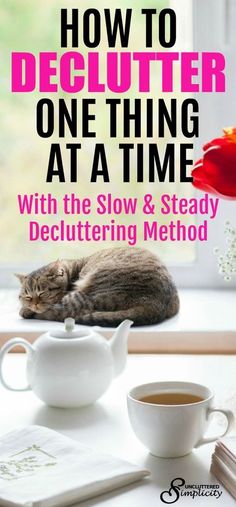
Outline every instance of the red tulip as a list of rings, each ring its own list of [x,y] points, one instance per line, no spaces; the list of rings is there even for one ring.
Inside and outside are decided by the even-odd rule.
[[[236,128],[224,129],[224,136],[212,140],[203,147],[203,158],[195,163],[192,173],[194,187],[198,189],[215,195],[221,198],[227,199],[236,200]]]

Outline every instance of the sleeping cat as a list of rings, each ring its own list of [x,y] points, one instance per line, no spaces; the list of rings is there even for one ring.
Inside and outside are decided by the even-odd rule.
[[[26,275],[16,275],[21,283],[20,300],[22,307],[19,314],[23,317],[28,318],[62,321],[67,317],[73,317],[77,323],[90,325],[111,326],[116,326],[124,319],[132,319],[135,325],[146,325],[158,323],[175,315],[179,309],[179,300],[177,290],[169,273],[158,257],[147,250],[139,248],[114,248],[104,250],[78,260],[58,260]]]

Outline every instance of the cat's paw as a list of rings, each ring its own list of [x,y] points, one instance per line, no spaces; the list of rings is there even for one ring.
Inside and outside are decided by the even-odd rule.
[[[57,303],[54,305],[53,306],[53,310],[56,317],[56,320],[61,321],[63,322],[65,318],[70,317],[74,318],[75,316],[75,312],[70,303],[70,301],[68,298],[68,296],[65,296],[62,301],[61,303]]]
[[[63,310],[63,305],[61,303],[57,303],[52,306],[52,310],[56,312],[62,312]]]
[[[65,318],[64,314],[64,310],[61,304],[59,303],[52,305],[51,309],[41,314],[38,314],[34,317],[37,319],[46,320],[50,320],[54,321],[63,322]]]
[[[34,317],[34,312],[31,310],[27,308],[21,308],[19,313],[22,318],[29,319]]]
[[[70,304],[71,298],[71,294],[69,294],[71,293],[67,294],[62,298],[61,305],[64,306]]]

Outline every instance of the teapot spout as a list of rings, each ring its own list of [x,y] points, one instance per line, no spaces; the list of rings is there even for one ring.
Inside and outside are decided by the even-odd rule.
[[[120,374],[123,370],[125,368],[127,356],[128,348],[128,335],[130,328],[133,323],[133,321],[126,319],[119,325],[110,341],[110,345],[113,357],[114,363],[114,375],[116,376]]]

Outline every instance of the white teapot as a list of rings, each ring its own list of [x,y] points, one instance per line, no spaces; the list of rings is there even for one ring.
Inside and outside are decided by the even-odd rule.
[[[93,328],[74,329],[74,319],[68,317],[65,321],[65,330],[57,330],[42,334],[32,345],[23,338],[14,338],[8,341],[2,348],[0,352],[0,380],[7,389],[14,391],[24,391],[32,389],[37,396],[49,406],[68,408],[84,406],[95,402],[107,389],[114,377],[123,371],[126,363],[128,333],[133,321],[127,320],[123,321],[116,330],[112,338],[108,341]],[[27,350],[27,376],[28,386],[21,389],[11,387],[4,379],[2,367],[5,354],[16,345],[22,345]]]

